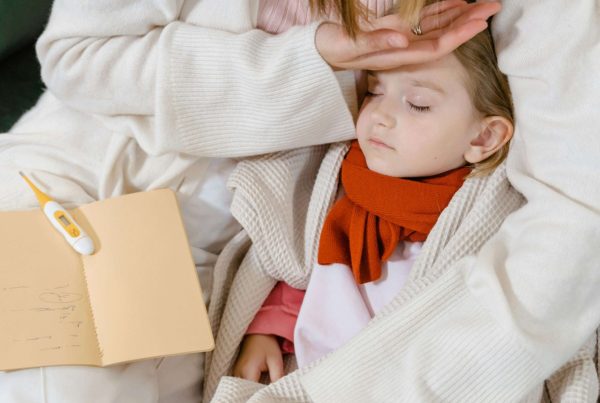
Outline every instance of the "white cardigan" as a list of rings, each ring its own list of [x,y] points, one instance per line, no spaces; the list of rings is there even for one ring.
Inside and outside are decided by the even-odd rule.
[[[244,401],[257,392],[250,401],[382,402],[387,401],[425,402],[434,401],[466,402],[509,401],[551,399],[555,401],[595,401],[598,396],[598,378],[595,366],[596,330],[600,321],[600,230],[600,113],[600,81],[596,73],[600,64],[600,17],[596,0],[581,0],[575,3],[564,0],[505,0],[493,27],[501,70],[508,74],[515,101],[517,127],[506,169],[507,177],[528,202],[499,224],[505,214],[515,207],[514,200],[501,185],[503,172],[499,171],[483,186],[472,181],[464,187],[471,196],[455,202],[460,214],[449,209],[436,235],[426,241],[428,251],[411,275],[412,281],[390,306],[348,344],[308,369],[297,371],[266,388],[244,381],[224,377],[214,401]],[[227,284],[241,262],[230,289],[222,290],[211,307],[214,327],[218,327],[217,348],[211,358],[205,396],[209,399],[220,376],[229,373],[243,330],[276,280],[283,279],[295,287],[304,287],[314,255],[316,235],[334,188],[341,152],[331,149],[321,167],[310,198],[298,187],[291,188],[285,179],[304,174],[304,181],[313,182],[306,167],[297,167],[302,155],[291,153],[238,166],[231,185],[237,190],[232,209],[253,242],[250,250],[242,232],[222,255],[223,284]],[[281,211],[293,199],[297,209]],[[459,237],[453,232],[459,224],[463,227]],[[320,157],[315,153],[307,162]]]
[[[292,28],[282,35],[274,36],[252,28],[255,24],[258,0],[129,0],[99,0],[83,3],[78,0],[55,0],[48,27],[38,41],[37,50],[41,63],[44,82],[52,93],[69,106],[89,113],[110,115],[102,120],[117,131],[134,136],[145,152],[156,154],[175,151],[196,156],[231,157],[254,155],[286,149],[349,139],[353,136],[352,113],[356,111],[356,100],[352,73],[334,74],[317,52],[314,43],[316,25]]]

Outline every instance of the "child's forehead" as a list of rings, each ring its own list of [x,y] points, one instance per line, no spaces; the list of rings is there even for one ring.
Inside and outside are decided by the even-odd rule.
[[[421,86],[425,83],[430,87],[435,87],[441,89],[457,85],[464,86],[465,79],[468,75],[466,70],[454,55],[451,54],[444,57],[425,63],[403,66],[395,69],[380,71],[368,71],[367,75],[369,82],[381,82],[385,84],[404,83],[408,83],[417,86]]]

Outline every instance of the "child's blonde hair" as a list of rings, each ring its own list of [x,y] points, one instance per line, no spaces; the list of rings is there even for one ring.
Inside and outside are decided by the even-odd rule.
[[[485,117],[492,116],[499,116],[505,118],[514,126],[513,106],[511,94],[507,78],[500,70],[498,66],[491,33],[489,27],[456,49],[453,53],[468,73],[467,85],[473,104],[477,111]],[[473,170],[469,176],[484,176],[492,172],[507,156],[509,147],[509,141],[494,154],[483,161],[473,165]]]

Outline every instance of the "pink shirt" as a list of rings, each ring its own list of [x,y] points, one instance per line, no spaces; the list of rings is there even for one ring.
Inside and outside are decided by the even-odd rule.
[[[310,13],[308,1],[290,0],[260,0],[257,23],[257,28],[274,34],[283,32],[292,26],[297,25],[304,25],[310,21]]]

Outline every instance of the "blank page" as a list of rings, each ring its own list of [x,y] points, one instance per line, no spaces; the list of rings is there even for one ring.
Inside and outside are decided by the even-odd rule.
[[[175,195],[171,190],[159,190],[148,192],[136,193],[83,206],[74,215],[75,219],[93,230],[92,235],[98,252],[91,256],[83,256],[84,268],[104,365],[153,357],[211,350],[214,343],[194,264]]]

